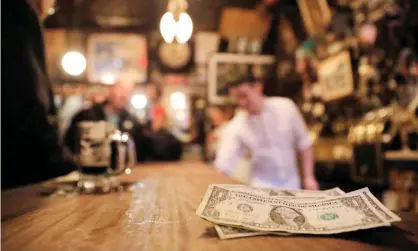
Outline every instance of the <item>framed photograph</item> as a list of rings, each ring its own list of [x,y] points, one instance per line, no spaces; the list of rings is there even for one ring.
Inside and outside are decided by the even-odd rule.
[[[297,2],[304,24],[309,35],[312,36],[323,34],[325,33],[328,25],[330,24],[332,16],[327,0],[298,0]]]
[[[320,62],[318,68],[318,78],[320,83],[322,87],[323,93],[322,98],[326,101],[331,101],[342,98],[348,96],[352,94],[354,90],[353,77],[350,55],[348,51],[343,51],[327,59]]]
[[[252,55],[248,54],[244,55],[227,53],[216,53],[209,58],[208,71],[208,94],[209,102],[215,104],[224,104],[232,101],[228,98],[228,93],[225,91],[227,84],[250,72],[257,78],[264,79],[270,74],[275,71],[274,67],[275,60],[275,56],[259,55]]]
[[[89,82],[98,83],[111,84],[118,79],[124,79],[138,83],[145,82],[147,78],[147,67],[148,63],[147,54],[147,46],[146,39],[144,36],[136,34],[118,33],[99,33],[97,34],[92,34],[88,39],[88,56],[89,60],[87,70],[87,74]]]

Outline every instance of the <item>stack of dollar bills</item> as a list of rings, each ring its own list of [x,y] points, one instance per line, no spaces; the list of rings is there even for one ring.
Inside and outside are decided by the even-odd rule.
[[[196,212],[198,216],[215,224],[215,229],[221,239],[226,239],[264,235],[278,235],[282,236],[296,234],[303,234],[326,235],[380,227],[389,226],[392,222],[401,221],[399,217],[388,209],[366,188],[347,193],[338,188],[320,191],[306,190],[297,190],[251,187],[243,185],[219,184],[214,184],[209,186]]]

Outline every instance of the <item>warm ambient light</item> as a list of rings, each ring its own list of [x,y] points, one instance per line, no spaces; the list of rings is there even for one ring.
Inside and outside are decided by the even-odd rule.
[[[116,78],[114,74],[110,73],[106,73],[102,75],[101,80],[102,83],[108,85],[112,85],[116,82]]]
[[[192,34],[193,30],[193,23],[191,17],[186,13],[184,12],[180,14],[179,19],[176,26],[176,41],[179,43],[186,43],[190,38]]]
[[[172,43],[174,39],[176,31],[176,22],[172,13],[170,12],[166,12],[163,16],[160,22],[160,31],[163,38],[166,43]]]
[[[131,101],[132,106],[137,109],[144,109],[146,107],[147,103],[147,97],[143,94],[137,94],[132,96]]]
[[[185,94],[179,91],[175,92],[170,95],[170,103],[173,109],[177,110],[181,110],[186,109],[186,98]]]
[[[86,60],[84,56],[79,52],[73,51],[71,51],[66,53],[63,57],[61,62],[63,70],[68,74],[73,76],[77,76],[82,74],[85,71],[86,67]]]
[[[190,39],[193,32],[193,23],[191,17],[186,13],[187,5],[187,1],[174,0],[170,0],[168,10],[162,17],[160,23],[160,31],[163,38],[166,43],[171,43],[175,40],[179,43],[184,44]]]

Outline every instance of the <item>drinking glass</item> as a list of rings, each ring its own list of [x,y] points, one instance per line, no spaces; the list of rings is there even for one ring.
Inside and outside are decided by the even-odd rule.
[[[75,153],[77,162],[79,167],[80,179],[78,183],[78,188],[83,192],[107,192],[119,186],[119,181],[118,176],[134,166],[136,162],[136,158],[135,145],[130,135],[118,130],[111,124],[105,121],[82,121],[77,124],[76,150]]]

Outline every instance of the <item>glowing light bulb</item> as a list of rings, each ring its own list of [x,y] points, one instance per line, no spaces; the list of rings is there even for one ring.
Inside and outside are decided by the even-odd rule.
[[[62,59],[61,64],[64,71],[68,74],[73,76],[77,76],[82,74],[85,71],[87,64],[85,57],[80,52],[74,51],[70,51],[65,54]]]
[[[160,23],[160,31],[163,38],[166,43],[170,43],[173,42],[176,32],[176,22],[174,18],[174,16],[172,12],[166,12],[162,17]]]
[[[173,12],[169,11],[164,14],[161,19],[160,24],[160,31],[163,38],[166,43],[172,43],[175,38],[177,42],[183,44],[187,42],[190,39],[193,32],[193,23],[190,15],[185,12],[181,12],[178,17],[178,22],[175,18]]]
[[[143,94],[135,94],[131,99],[131,103],[134,108],[139,109],[144,109],[146,107],[147,103],[147,97]]]
[[[173,109],[177,110],[181,110],[186,108],[186,98],[185,94],[179,91],[175,92],[170,95],[170,102]]]
[[[104,73],[101,77],[101,82],[104,84],[108,85],[112,85],[116,82],[116,78],[114,74],[110,73]]]
[[[181,13],[179,17],[179,21],[176,24],[176,41],[179,43],[183,44],[187,42],[190,38],[193,32],[193,23],[191,18],[187,13],[183,12],[184,13]]]
[[[184,121],[186,118],[186,112],[184,110],[176,112],[176,116],[177,120],[182,121]]]

